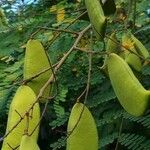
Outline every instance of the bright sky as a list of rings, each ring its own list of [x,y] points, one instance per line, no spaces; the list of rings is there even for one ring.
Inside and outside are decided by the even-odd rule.
[[[0,0],[0,6],[2,4],[2,2],[4,2],[4,1],[6,2],[7,1],[11,3],[13,1],[13,2],[16,2],[11,6],[12,10],[16,11],[18,8],[19,5],[23,5],[23,2],[24,2],[24,4],[30,4],[34,2],[35,3],[35,0]],[[38,0],[36,0],[36,2],[38,2]],[[4,4],[3,6],[5,6]],[[22,2],[22,1],[24,1]]]

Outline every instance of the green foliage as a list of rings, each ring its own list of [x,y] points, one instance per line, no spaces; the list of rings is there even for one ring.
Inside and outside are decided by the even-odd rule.
[[[102,148],[109,144],[113,143],[116,138],[118,137],[118,133],[115,132],[107,136],[101,140],[100,141],[100,148]]]
[[[69,113],[65,113],[65,114],[58,117],[56,118],[58,119],[56,119],[49,123],[51,124],[49,124],[52,128],[53,129],[54,129],[63,125],[68,121]]]
[[[150,75],[150,66],[148,65],[146,66],[144,66],[142,72],[144,75]]]
[[[65,146],[66,142],[66,138],[67,137],[63,136],[62,137],[58,139],[55,143],[54,143],[49,146],[53,149],[51,150],[56,150],[61,148]]]
[[[123,145],[129,149],[130,150],[135,150],[133,149],[140,150],[146,150],[150,149],[150,140],[145,138],[146,137],[137,134],[125,133],[123,134],[121,134],[120,138],[119,136],[119,141],[121,145]]]
[[[65,102],[66,101],[66,97],[68,90],[68,89],[62,86],[63,87],[59,87],[58,91],[59,89],[58,93],[59,92],[56,97],[54,101],[54,106],[53,104],[56,115],[59,119],[63,116],[64,116],[65,112],[64,107],[60,105],[61,102]]]

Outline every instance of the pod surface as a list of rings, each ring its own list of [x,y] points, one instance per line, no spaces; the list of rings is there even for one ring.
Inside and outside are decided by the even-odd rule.
[[[109,55],[107,62],[108,69],[109,75],[111,82],[113,88],[120,103],[127,112],[135,116],[140,116],[144,114],[148,107],[149,103],[150,95],[150,91],[145,90],[144,88],[135,76],[132,71],[128,65],[122,58],[117,55],[113,53]]]
[[[32,89],[30,87],[26,86],[20,86],[17,91],[12,101],[10,106],[8,118],[7,125],[6,133],[13,128],[20,119],[20,116],[17,114],[19,113],[22,117],[26,112],[36,100],[36,96]],[[27,125],[27,117],[25,117],[14,129],[12,132],[10,132],[8,136],[4,139],[3,143],[2,150],[13,150],[8,146],[7,142],[8,143],[14,148],[19,145],[20,145],[22,135],[23,135]],[[29,129],[28,127],[29,134],[34,130],[40,119],[40,110],[39,105],[40,104],[36,103],[33,109],[30,113],[29,122]],[[37,128],[31,137],[36,141],[37,141],[39,130],[39,128]]]
[[[96,125],[94,119],[92,115],[86,106],[81,103],[76,103],[73,107],[71,113],[68,124],[68,128],[67,129],[68,133],[73,130],[73,131],[70,135],[67,140],[67,150],[98,150],[98,135]],[[79,119],[80,115],[82,111],[82,110],[84,106],[84,109],[81,117],[79,121]],[[75,128],[76,123],[77,125]],[[74,127],[74,131],[73,129]],[[78,121],[78,124],[77,123]]]
[[[50,61],[49,61],[46,53],[41,43],[37,40],[29,40],[27,43],[25,55],[24,66],[24,78],[25,80],[30,78],[45,69],[50,68]],[[32,81],[28,83],[28,87],[29,86],[33,89],[36,94],[37,95],[42,87],[47,81],[51,75],[53,71],[49,70],[48,71],[42,74],[38,77],[33,79]],[[48,97],[50,93],[50,89],[52,87],[49,85],[45,91],[43,96],[46,97]],[[40,98],[41,102],[45,102],[43,101],[45,100],[41,99]]]
[[[129,32],[128,32],[124,34],[122,38],[122,42],[123,46],[128,48],[129,49],[131,50],[129,52],[127,49],[123,48],[124,50],[123,54],[124,56],[125,61],[134,69],[137,71],[141,71],[142,67],[142,62],[140,58],[138,57],[138,53],[135,48],[134,43],[134,42],[131,37],[131,33]]]
[[[145,59],[149,57],[150,55],[148,51],[142,43],[132,34],[132,36],[131,36],[134,42],[134,44],[136,48],[138,53],[144,57]]]
[[[97,38],[102,39],[104,37],[106,25],[107,24],[106,17],[105,18],[104,14],[101,4],[100,6],[100,2],[97,0],[85,0],[85,3],[88,13],[91,23],[96,33],[97,37]]]
[[[35,140],[31,139],[33,138],[26,135],[24,135],[23,137],[22,135],[21,142],[19,150],[40,150],[40,149]]]
[[[136,54],[138,53],[136,52],[135,48],[132,48],[130,50],[133,51],[134,53],[132,53],[128,51],[125,51],[125,60],[132,68],[135,69],[136,71],[141,71],[142,68],[142,63],[140,59]],[[133,54],[136,53],[136,54]]]
[[[107,42],[106,48],[106,52],[111,53],[119,53],[119,49],[118,42],[115,32],[113,32],[110,36],[110,37]],[[109,56],[105,56],[104,63],[102,67],[102,68],[106,68],[107,63],[106,65],[107,60],[107,57]]]
[[[117,37],[115,32],[114,32],[110,35],[110,39],[109,37],[106,47],[106,51],[108,52],[112,52],[117,53],[119,52],[118,48],[119,49]]]

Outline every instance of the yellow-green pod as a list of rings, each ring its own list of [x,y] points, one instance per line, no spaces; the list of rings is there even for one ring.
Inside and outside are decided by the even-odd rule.
[[[116,33],[114,32],[110,35],[110,39],[109,37],[108,40],[106,47],[106,51],[110,53],[118,53],[119,51],[119,46],[121,45],[118,44],[118,40],[116,36]]]
[[[141,71],[142,67],[142,63],[141,59],[135,54],[138,54],[134,46],[134,43],[132,39],[131,38],[131,34],[129,33],[125,33],[123,37],[122,38],[122,45],[127,48],[131,50],[132,52],[133,50],[133,53],[124,48],[124,52],[123,53],[125,61],[134,69],[137,71]]]
[[[22,135],[21,142],[19,149],[20,150],[40,150],[40,149],[35,140],[33,140],[33,138],[29,136],[25,135],[23,137]]]
[[[125,55],[125,60],[131,67],[137,71],[141,71],[142,67],[142,63],[140,58],[136,55],[134,54],[135,52],[136,53],[137,53],[135,49],[134,48],[129,50],[132,50],[134,52],[134,53],[133,53],[132,53],[128,51],[128,53],[126,50]]]
[[[118,55],[119,51],[119,46],[118,41],[116,35],[116,34],[114,31],[110,36],[110,37],[107,42],[106,48],[106,52],[111,53],[117,53]],[[107,56],[105,56],[104,63],[102,67],[101,68],[101,69],[105,69],[106,67]]]
[[[7,125],[6,134],[13,128],[20,119],[20,115],[23,116],[26,112],[36,100],[36,96],[34,92],[30,87],[26,86],[20,86],[17,91],[12,101],[10,106],[8,118]],[[12,150],[8,145],[8,144],[13,148],[14,148],[20,145],[22,134],[23,136],[24,132],[27,128],[28,123],[29,123],[28,133],[30,134],[35,128],[38,123],[39,123],[40,119],[40,110],[39,105],[40,104],[36,103],[33,108],[34,109],[30,111],[30,117],[27,119],[27,117],[24,118],[8,135],[4,140],[3,142],[2,149],[0,150]],[[39,126],[32,135],[33,140],[36,142],[38,138],[39,128]],[[28,122],[27,120],[28,120],[30,121]]]
[[[39,40],[30,40],[27,42],[26,49],[24,63],[24,72],[23,77],[24,75],[24,80],[28,79],[37,74],[43,70],[49,68],[50,68],[50,62],[47,56],[46,52],[43,47]],[[52,73],[51,69],[46,72],[42,74],[36,78],[35,78],[30,82],[28,83],[28,87],[29,86],[33,89],[37,96],[39,94],[40,90],[42,87],[47,81],[48,80]],[[49,97],[50,92],[51,88],[51,85],[49,85],[46,89],[44,93],[43,97]],[[44,102],[47,100],[45,99],[40,99],[40,102]]]
[[[94,119],[92,115],[86,106],[81,103],[76,103],[73,107],[69,118],[68,127],[67,129],[68,133],[71,133],[69,136],[67,140],[67,150],[98,150],[98,135],[96,125]],[[82,116],[80,117],[81,113],[82,112]],[[71,132],[73,130],[72,134]],[[78,121],[78,125],[77,123]],[[83,110],[83,113],[82,111]],[[80,121],[79,119],[80,118]]]
[[[134,44],[136,49],[138,53],[146,59],[147,58],[150,56],[148,51],[142,43],[132,34],[131,36],[133,41],[134,41]]]
[[[108,71],[112,86],[119,101],[122,106],[126,111],[132,115],[136,116],[140,116],[144,114],[148,108],[149,107],[150,99],[150,91],[149,91],[145,89],[144,88],[135,76],[129,66],[126,62],[125,60],[124,60],[119,56],[117,54],[111,53],[108,58],[107,61],[107,63]]]
[[[103,39],[104,35],[105,35],[106,25],[107,23],[106,18],[104,14],[103,9],[99,1],[100,0],[85,0],[85,4],[87,9],[89,18],[92,25],[96,33],[97,38],[99,39]]]

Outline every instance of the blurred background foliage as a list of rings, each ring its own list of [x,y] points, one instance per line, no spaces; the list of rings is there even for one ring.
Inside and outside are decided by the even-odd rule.
[[[62,32],[54,42],[53,38],[59,33],[51,29],[67,29],[71,31],[79,32],[89,24],[88,15],[75,19],[86,10],[83,0],[1,0],[0,4],[3,9],[5,15],[5,19],[0,26],[0,98],[0,136],[4,135],[6,127],[7,116],[9,108],[9,105],[14,95],[16,90],[19,85],[17,83],[22,80],[23,66],[25,45],[32,33],[38,30],[38,28],[45,27],[50,28],[41,30],[34,38],[40,40],[46,49],[53,64],[54,64],[70,49],[74,42],[76,37],[73,34]],[[102,150],[136,150],[150,150],[150,115],[149,111],[144,117],[134,117],[125,112],[119,103],[111,86],[108,75],[104,71],[99,69],[103,64],[104,57],[100,55],[94,55],[92,58],[92,71],[89,96],[86,104],[91,111],[95,119],[99,133],[99,148]],[[78,97],[86,87],[88,70],[88,55],[80,51],[74,51],[69,57],[57,74],[58,86],[58,94],[54,100],[50,102],[42,121],[40,129],[39,143],[41,150],[48,150],[65,149],[66,143],[66,131],[68,118],[72,107]],[[134,30],[133,27],[133,10],[130,9],[132,0],[122,1],[124,0],[116,0],[117,12],[113,15],[108,15],[108,25],[107,34],[110,34],[117,29],[117,35],[120,40],[124,31],[122,29],[127,22],[128,27],[143,43],[148,49],[150,52],[150,20],[148,11],[150,8],[150,4],[148,0],[137,0],[136,7],[136,20]],[[147,65],[143,67],[139,80],[146,89],[150,89],[150,66]],[[97,40],[94,34],[93,39],[93,51],[104,51],[103,43]],[[82,39],[79,44],[80,47],[88,47],[90,42],[90,36],[88,32]],[[41,111],[44,107],[41,103]],[[77,20],[73,23],[71,22],[76,19]],[[130,14],[128,10],[132,10]]]

